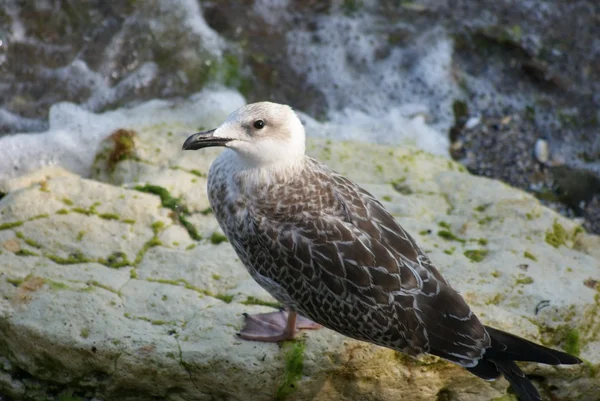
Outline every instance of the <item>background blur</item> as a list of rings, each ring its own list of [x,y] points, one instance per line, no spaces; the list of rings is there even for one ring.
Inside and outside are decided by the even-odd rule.
[[[74,102],[95,113],[110,110],[157,98],[182,98],[214,84],[237,89],[248,101],[267,100],[287,103],[317,119],[365,128],[364,141],[402,143],[401,125],[418,115],[428,126],[414,142],[430,152],[442,153],[461,161],[475,174],[494,177],[537,194],[542,200],[567,215],[583,217],[587,229],[600,234],[600,3],[596,0],[482,0],[365,1],[357,0],[257,0],[253,1],[151,0],[146,1],[0,0],[0,135],[48,130],[49,107],[61,101]],[[334,134],[345,139],[344,131]]]

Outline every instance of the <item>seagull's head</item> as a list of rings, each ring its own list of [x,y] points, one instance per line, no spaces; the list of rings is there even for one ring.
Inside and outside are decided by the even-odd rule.
[[[270,102],[261,102],[246,105],[232,112],[220,126],[214,129],[194,134],[187,138],[183,146],[183,150],[195,150],[207,147],[222,146],[233,150],[249,163],[258,166],[297,160],[303,156],[305,151],[305,133],[303,125],[294,111],[289,106]]]

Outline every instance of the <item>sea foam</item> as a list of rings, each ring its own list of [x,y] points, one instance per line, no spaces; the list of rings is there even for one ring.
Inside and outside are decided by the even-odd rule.
[[[25,133],[0,137],[0,179],[18,176],[41,167],[57,165],[84,176],[88,175],[100,142],[118,128],[137,129],[158,124],[175,124],[196,127],[200,124],[210,123],[216,126],[233,110],[243,105],[246,101],[239,93],[226,89],[207,89],[183,101],[152,100],[131,108],[123,108],[98,114],[88,111],[81,106],[70,103],[59,103],[51,107],[49,115],[49,131],[37,133]]]

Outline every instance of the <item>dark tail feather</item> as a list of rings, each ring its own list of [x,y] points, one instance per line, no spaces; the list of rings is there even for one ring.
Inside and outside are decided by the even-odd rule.
[[[487,349],[485,355],[476,366],[467,369],[472,373],[486,380],[497,378],[501,373],[509,382],[512,388],[521,401],[541,401],[542,399],[538,391],[517,365],[513,361],[529,361],[554,365],[563,364],[574,364],[581,363],[581,360],[571,355],[542,346],[505,332],[485,326],[491,338],[491,347]]]
[[[487,350],[485,355],[486,359],[501,360],[524,361],[536,362],[553,365],[566,364],[577,364],[583,362],[578,358],[566,353],[548,348],[508,333],[486,326],[486,330],[489,334],[491,338],[491,348]]]
[[[494,361],[494,362],[500,371],[509,382],[516,395],[517,395],[520,401],[543,401],[539,393],[531,381],[526,376],[516,364],[514,361],[503,360],[501,361]]]

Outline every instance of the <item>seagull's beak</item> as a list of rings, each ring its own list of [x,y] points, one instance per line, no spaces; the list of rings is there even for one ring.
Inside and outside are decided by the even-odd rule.
[[[201,132],[196,133],[188,137],[182,146],[182,150],[195,150],[208,147],[220,146],[224,146],[228,142],[232,140],[228,138],[215,137],[214,133],[216,129],[212,129],[212,130]]]

